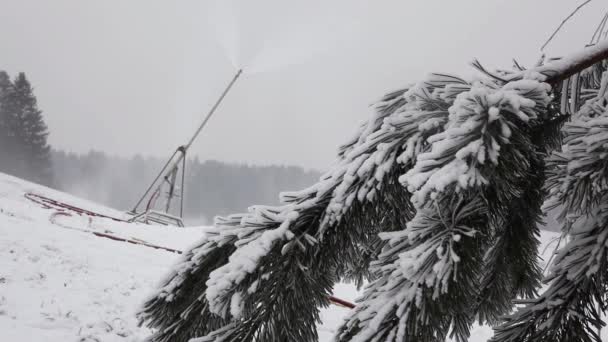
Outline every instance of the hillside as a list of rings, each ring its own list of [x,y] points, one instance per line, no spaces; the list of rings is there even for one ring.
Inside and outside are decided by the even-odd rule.
[[[103,238],[76,229],[110,233],[124,238],[137,239],[175,249],[183,249],[202,236],[201,228],[173,228],[123,223],[103,218],[70,217],[53,215],[55,210],[45,209],[23,196],[27,193],[39,194],[110,216],[120,218],[123,213],[0,173],[0,333],[2,341],[30,341],[43,340],[47,342],[80,341],[140,341],[150,332],[145,328],[137,327],[135,312],[142,301],[152,290],[157,282],[180,255],[174,253]],[[324,313],[325,323],[319,330],[326,341],[347,310],[333,306]]]

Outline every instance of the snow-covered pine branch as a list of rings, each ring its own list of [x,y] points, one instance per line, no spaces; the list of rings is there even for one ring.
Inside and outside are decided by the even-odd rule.
[[[602,341],[596,331],[603,326],[602,315],[606,309],[608,274],[608,91],[608,72],[604,71],[604,76],[595,98],[588,100],[576,114],[572,123],[567,123],[563,128],[564,142],[561,151],[555,152],[547,163],[550,170],[547,184],[550,194],[550,204],[562,206],[563,211],[560,217],[563,224],[562,233],[569,237],[569,242],[557,252],[557,256],[545,281],[549,286],[540,297],[524,302],[525,306],[507,318],[505,323],[497,328],[493,341],[501,342],[530,341],[538,342],[553,341]]]
[[[204,238],[181,256],[180,260],[160,283],[157,292],[146,300],[138,316],[142,325],[145,321],[148,326],[156,328],[156,333],[149,339],[156,342],[187,341],[196,336],[203,336],[210,332],[220,328],[228,323],[230,319],[225,319],[210,312],[205,296],[206,287],[205,283],[211,271],[227,262],[229,256],[236,249],[233,245],[235,236],[227,236],[227,231],[214,227],[206,230]],[[224,227],[241,221],[233,217],[224,220]],[[198,266],[205,265],[205,269]]]
[[[428,138],[430,148],[418,156],[414,167],[400,178],[408,188],[417,211],[415,216],[402,231],[381,234],[387,245],[374,264],[381,276],[366,289],[364,296],[338,336],[337,341],[435,341],[445,339],[450,332],[459,341],[467,341],[470,326],[484,298],[480,298],[485,251],[503,231],[509,230],[511,206],[526,190],[528,176],[534,173],[532,166],[538,159],[538,150],[531,141],[532,128],[540,124],[550,101],[548,85],[534,80],[520,80],[504,84],[490,78],[475,82],[445,102],[449,115],[442,131]],[[517,269],[516,277],[502,277],[510,283],[531,273],[533,286],[538,282],[538,266],[532,261],[531,270]],[[512,290],[503,294],[502,302],[509,302],[517,293]],[[535,254],[536,237],[532,235],[532,249]],[[532,216],[537,215],[540,201],[535,206]],[[494,248],[506,248],[504,242]],[[535,216],[530,223],[533,227],[537,220]]]
[[[200,341],[315,341],[319,307],[327,305],[327,297],[334,282],[342,278],[371,281],[357,307],[336,338],[340,341],[438,341],[450,334],[460,341],[466,340],[473,320],[492,321],[510,309],[509,303],[515,296],[532,296],[540,278],[536,252],[545,167],[554,172],[570,172],[573,168],[555,163],[545,166],[544,158],[561,140],[559,128],[569,116],[592,107],[605,114],[605,102],[583,102],[599,93],[599,75],[604,72],[608,46],[603,43],[560,61],[525,71],[502,73],[470,82],[452,76],[437,74],[418,84],[387,95],[376,107],[369,121],[362,125],[356,136],[339,149],[336,165],[311,187],[302,191],[282,194],[284,205],[276,207],[253,206],[248,213],[219,219],[203,240],[187,253],[161,285],[160,290],[147,301],[139,317],[158,332],[150,340],[183,342],[195,337]],[[603,208],[597,207],[577,215],[591,215],[596,219],[573,225],[579,241],[559,257],[554,279],[572,281],[565,265],[583,260],[605,262],[603,247],[596,244],[603,231]],[[594,175],[601,178],[601,172],[587,174],[560,188],[603,188],[585,180]],[[497,338],[515,336],[521,324],[514,319],[498,330]],[[580,159],[575,166],[598,166],[606,156],[600,152],[597,162]],[[592,262],[582,276],[602,274]],[[519,317],[525,320],[541,311],[524,309]],[[555,155],[554,160],[570,162],[569,155]],[[550,175],[548,184],[562,184]],[[555,307],[570,302],[550,302]],[[588,303],[589,297],[575,297]],[[587,328],[572,331],[588,333]],[[559,201],[569,201],[566,194]]]
[[[586,70],[596,65],[604,63],[608,58],[608,39],[603,39],[596,44],[587,47],[556,61],[549,63],[512,75],[508,80],[514,80],[529,77],[533,77],[542,76],[540,80],[552,85],[559,84],[576,75],[582,73]]]

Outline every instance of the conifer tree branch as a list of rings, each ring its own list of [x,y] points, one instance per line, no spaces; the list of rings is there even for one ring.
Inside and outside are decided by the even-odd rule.
[[[460,341],[466,341],[475,312],[475,298],[480,296],[479,289],[484,253],[497,230],[512,229],[504,225],[510,212],[505,209],[527,189],[528,184],[521,184],[531,171],[531,160],[537,158],[537,151],[531,142],[530,127],[538,124],[550,100],[547,85],[535,81],[525,80],[502,85],[500,80],[488,79],[461,89],[452,101],[438,96],[449,108],[450,116],[442,131],[428,138],[431,148],[418,155],[415,166],[401,178],[407,184],[417,210],[416,215],[402,231],[380,235],[387,241],[387,245],[374,264],[381,276],[368,287],[355,310],[338,334],[338,341],[372,341],[391,342],[397,340],[435,341],[444,339],[448,334]],[[504,294],[509,302],[516,294],[512,292]],[[512,280],[515,287],[523,288],[518,279]],[[538,214],[540,200],[535,207],[528,209]],[[447,93],[454,90],[449,83],[443,90]],[[538,270],[538,265],[532,262],[531,274]],[[532,231],[532,253],[536,241]],[[442,93],[434,89],[433,94]],[[420,86],[420,92],[427,88]],[[514,274],[521,276],[520,270]]]
[[[564,81],[576,74],[607,59],[608,59],[608,39],[604,39],[596,44],[589,46],[582,50],[552,62],[543,65],[510,75],[506,81],[511,81],[524,78],[525,75],[537,74],[542,75],[542,81],[554,85]]]
[[[523,193],[519,198],[513,199],[503,220],[498,226],[494,241],[487,251],[484,257],[484,271],[481,277],[478,302],[473,311],[478,313],[478,320],[480,324],[496,324],[499,318],[511,311],[513,299],[518,297],[529,298],[536,295],[542,278],[542,271],[538,262],[539,230],[539,225],[542,215],[541,207],[545,197],[542,188],[545,168],[542,159],[542,155],[532,156],[529,174],[523,180],[521,186]]]
[[[563,224],[562,234],[570,236],[570,242],[560,249],[551,268],[551,273],[545,280],[549,285],[539,298],[521,302],[524,306],[505,318],[504,323],[495,329],[494,342],[522,342],[575,341],[598,342],[602,340],[597,331],[604,326],[601,316],[606,307],[608,280],[608,209],[606,205],[608,197],[608,166],[606,159],[608,140],[608,73],[604,70],[604,76],[595,98],[587,101],[576,114],[573,122],[565,125],[562,131],[565,137],[563,148],[548,159],[549,175],[547,183],[553,207],[560,205],[564,208],[560,218]]]

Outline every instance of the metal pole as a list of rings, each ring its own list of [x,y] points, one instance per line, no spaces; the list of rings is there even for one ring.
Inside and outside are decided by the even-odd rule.
[[[178,170],[177,167],[173,169],[172,169],[170,173],[166,176],[165,181],[169,184],[168,197],[165,209],[165,212],[168,213],[170,212],[171,201],[174,196],[175,192],[176,180]]]
[[[184,204],[185,188],[185,182],[186,164],[186,160],[184,157],[182,166],[181,183],[181,187],[180,206],[180,217],[184,218],[183,217]]]
[[[205,126],[209,120],[221,103],[234,84],[241,75],[243,70],[239,69],[233,78],[223,92],[211,109],[188,143],[183,147],[187,150],[192,144],[196,138]]]

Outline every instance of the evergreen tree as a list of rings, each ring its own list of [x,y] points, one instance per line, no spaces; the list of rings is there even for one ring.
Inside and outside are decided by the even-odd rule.
[[[0,148],[1,166],[1,171],[16,175],[49,186],[52,182],[50,154],[50,148],[47,143],[48,130],[41,113],[37,106],[37,101],[32,88],[24,73],[19,73],[12,83],[6,72],[0,72],[0,137],[2,144]]]
[[[183,255],[158,292],[146,301],[139,317],[156,331],[151,341],[248,341],[317,341],[315,324],[319,319],[319,308],[327,305],[332,284],[340,279],[369,280],[363,296],[336,336],[336,341],[423,342],[444,341],[449,335],[458,341],[467,341],[474,320],[493,324],[512,311],[512,301],[521,296],[530,300],[498,327],[493,341],[600,341],[595,331],[602,325],[600,316],[606,305],[608,282],[607,148],[608,144],[608,39],[567,58],[526,70],[490,72],[475,64],[482,73],[472,81],[437,73],[410,87],[387,95],[376,107],[375,115],[361,127],[355,138],[340,148],[336,166],[307,190],[282,194],[284,206],[254,206],[249,213],[219,218],[198,245]],[[542,276],[537,258],[538,224],[542,217],[542,204],[547,194],[555,203],[564,205],[564,232],[572,238],[559,254],[547,279],[550,288],[535,299]]]
[[[0,71],[0,165],[7,162],[7,158],[8,132],[7,121],[6,96],[8,88],[12,86],[12,83],[8,74],[4,71]],[[1,165],[0,168],[1,171]]]
[[[21,145],[21,149],[26,157],[25,167],[28,178],[33,181],[39,183],[49,185],[52,181],[50,154],[50,148],[47,142],[48,133],[48,129],[43,119],[42,114],[37,105],[37,100],[33,92],[33,88],[23,72],[17,75],[14,81],[15,94],[17,103],[19,123],[17,131]]]
[[[19,155],[18,150],[18,143],[15,132],[16,121],[16,114],[17,110],[15,104],[15,91],[13,83],[8,74],[4,71],[0,71],[0,171],[12,174],[17,174],[19,169],[17,160]]]

